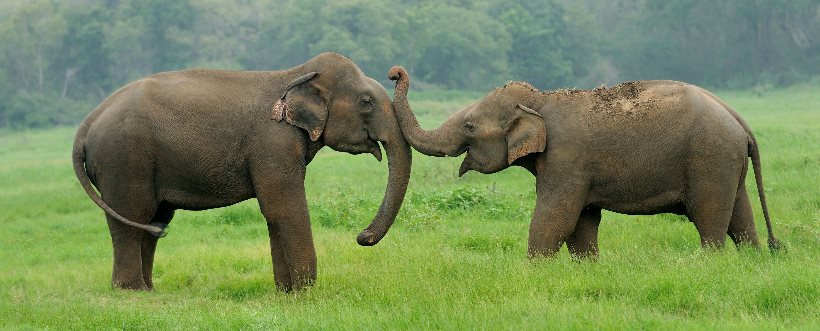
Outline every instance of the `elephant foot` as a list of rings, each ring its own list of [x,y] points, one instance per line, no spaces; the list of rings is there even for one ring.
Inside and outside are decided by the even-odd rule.
[[[278,290],[288,293],[304,291],[311,287],[315,284],[316,280],[316,276],[311,276],[295,277],[296,279],[289,278],[285,279],[281,276],[276,278],[276,286]]]
[[[592,262],[597,262],[598,260],[598,256],[597,252],[588,252],[586,253],[572,253],[570,254],[573,261],[579,263],[587,261]]]
[[[278,287],[278,289],[284,292],[289,294],[294,293],[298,293],[307,291],[308,289],[312,287],[312,283],[308,285],[304,285],[285,287]]]
[[[152,291],[154,288],[153,284],[151,280],[145,280],[146,287],[148,291]]]
[[[551,260],[555,258],[557,254],[557,249],[553,249],[535,248],[529,247],[527,254],[528,259],[532,261]]]
[[[152,291],[153,287],[146,285],[143,280],[137,281],[122,281],[112,280],[112,287],[116,289],[126,290],[139,291]]]

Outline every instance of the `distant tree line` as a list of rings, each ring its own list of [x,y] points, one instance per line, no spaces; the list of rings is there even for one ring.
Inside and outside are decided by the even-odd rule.
[[[820,74],[820,4],[815,0],[475,0],[172,0],[4,0],[0,5],[0,127],[39,127],[76,123],[108,94],[125,83],[155,72],[195,67],[253,70],[270,70],[290,67],[325,51],[336,51],[353,59],[370,76],[383,81],[387,70],[396,63],[404,66],[413,74],[415,88],[435,88],[484,90],[511,80],[526,80],[539,88],[586,87],[636,79],[676,79],[713,87],[740,88],[759,85],[779,86],[810,80]]]

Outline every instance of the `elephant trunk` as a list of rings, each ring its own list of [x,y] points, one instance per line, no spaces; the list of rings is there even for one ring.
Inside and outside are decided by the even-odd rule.
[[[388,135],[388,139],[382,140],[382,144],[386,150],[389,171],[388,182],[384,197],[378,212],[369,226],[360,233],[357,237],[358,244],[365,246],[371,246],[376,244],[384,237],[394,221],[401,206],[407,188],[410,175],[412,159],[410,148],[398,128],[393,123],[393,128]],[[392,119],[388,122],[396,123]]]
[[[395,66],[388,72],[388,78],[392,80],[396,81],[395,93],[393,103],[399,125],[404,136],[413,148],[422,153],[429,156],[458,156],[464,151],[464,147],[460,143],[462,139],[453,139],[455,136],[459,121],[456,116],[452,116],[438,128],[433,130],[426,130],[421,128],[414,115],[407,99],[407,95],[409,87],[410,81],[409,75],[403,67],[399,66]]]

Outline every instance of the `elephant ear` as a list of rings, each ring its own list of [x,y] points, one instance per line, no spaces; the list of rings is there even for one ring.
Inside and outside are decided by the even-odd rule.
[[[288,123],[298,127],[307,131],[311,140],[315,141],[319,139],[325,127],[328,114],[328,110],[327,103],[322,96],[322,90],[310,82],[318,75],[316,72],[311,72],[296,79],[289,84],[285,92],[281,98],[277,100],[273,107],[272,119],[278,122],[284,120]]]
[[[517,116],[511,124],[506,137],[508,152],[508,164],[512,164],[517,159],[531,153],[539,153],[544,151],[546,146],[546,133],[544,120],[542,116],[533,110],[519,103],[516,107]]]

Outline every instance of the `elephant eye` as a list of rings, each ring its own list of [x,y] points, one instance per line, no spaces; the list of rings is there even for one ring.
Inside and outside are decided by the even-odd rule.
[[[466,122],[464,125],[464,129],[466,133],[471,134],[475,133],[475,125],[471,122]]]
[[[366,105],[371,105],[372,103],[372,99],[369,95],[365,95],[361,98],[361,102]]]

